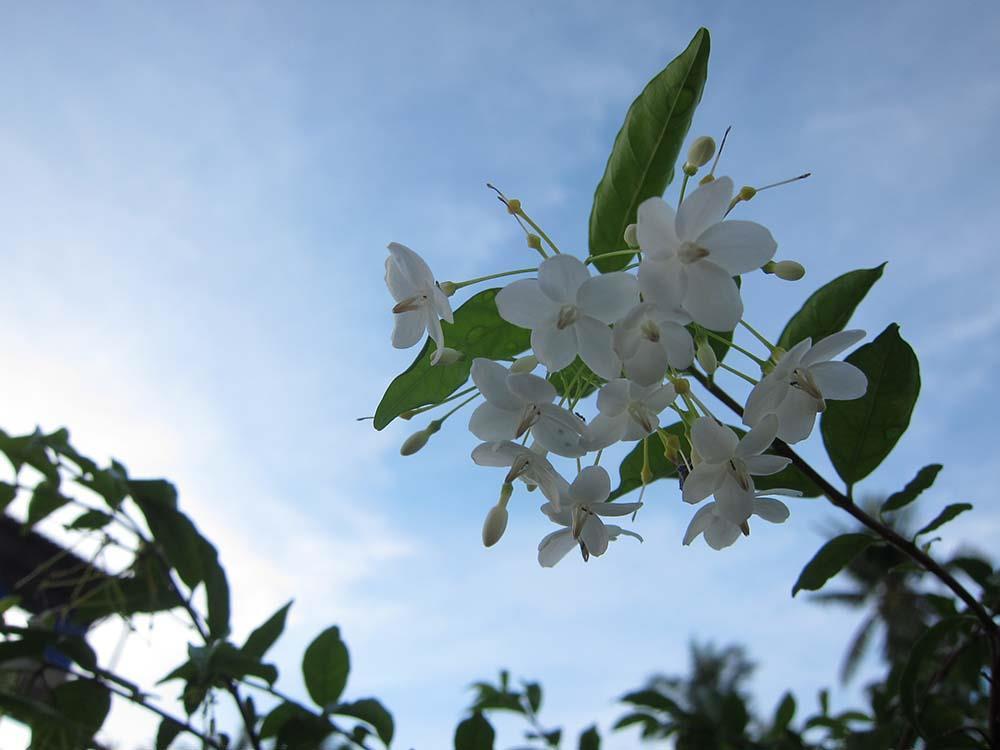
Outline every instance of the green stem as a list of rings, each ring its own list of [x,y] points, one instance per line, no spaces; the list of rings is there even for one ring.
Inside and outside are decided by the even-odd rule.
[[[452,282],[455,290],[477,283],[507,276],[528,273],[537,272],[537,267],[520,269],[492,274],[483,276],[460,282]]]
[[[760,382],[742,372],[722,362],[718,362],[718,366],[740,377],[752,385],[756,385]]]
[[[635,256],[640,251],[637,249],[630,249],[628,250],[619,250],[596,254],[587,257],[584,261],[585,264],[590,264],[595,262],[600,259],[619,256]]]
[[[442,423],[453,414],[476,398],[481,394],[477,393],[471,396],[467,399],[463,401],[446,413],[441,417],[437,421]]]
[[[409,412],[410,418],[411,418],[427,411],[434,409],[471,393],[477,390],[477,386],[472,386],[468,388],[457,392],[437,403],[414,409]]]
[[[685,196],[686,189],[690,176],[685,172],[680,191],[678,202],[678,209],[683,201]]]
[[[522,209],[519,214],[551,248],[556,255],[561,254],[558,248],[555,244],[548,236]]]
[[[754,361],[758,366],[762,366],[767,363],[749,351],[731,340],[724,337],[708,329],[699,326],[698,330],[707,336],[716,340],[726,345],[743,354]]]
[[[769,342],[764,336],[757,331],[748,323],[741,318],[740,323],[742,325],[756,338],[773,354],[777,347]]]

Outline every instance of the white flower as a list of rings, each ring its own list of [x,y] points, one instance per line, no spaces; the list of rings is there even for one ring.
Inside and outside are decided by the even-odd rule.
[[[713,494],[716,500],[716,513],[735,525],[742,524],[752,514],[755,489],[750,475],[768,475],[776,473],[791,463],[788,458],[762,454],[774,440],[778,425],[776,416],[768,415],[740,440],[732,429],[719,423],[710,417],[700,417],[691,428],[691,445],[702,459],[684,480],[682,494],[684,501],[693,504]]]
[[[543,455],[531,449],[509,441],[492,441],[482,443],[473,450],[472,457],[475,463],[481,466],[500,467],[506,466],[511,468],[504,480],[507,484],[518,478],[527,483],[537,485],[545,497],[556,507],[560,507],[561,503],[560,498],[567,485],[566,481]]]
[[[615,379],[604,385],[598,394],[597,405],[600,413],[590,425],[590,450],[606,447],[620,440],[632,441],[642,439],[659,428],[659,414],[676,399],[676,391],[671,384],[646,386],[639,385],[626,379]]]
[[[731,277],[759,268],[773,257],[777,246],[770,232],[758,223],[739,220],[723,220],[734,191],[731,178],[723,177],[700,187],[684,200],[676,214],[661,198],[649,198],[638,206],[637,231],[640,249],[646,254],[639,268],[639,284],[644,300],[657,302],[661,299],[681,300],[683,307],[696,322],[712,330],[729,331],[735,327],[742,315],[743,307],[738,288]]]
[[[642,303],[632,308],[624,318],[615,324],[612,337],[614,351],[622,359],[626,376],[631,380],[642,385],[650,385],[661,382],[669,366],[679,370],[687,369],[693,363],[694,351],[692,339],[684,325],[691,322],[691,318],[675,306],[671,308],[651,303]]]
[[[629,309],[639,301],[636,278],[624,272],[608,273],[591,278],[588,268],[577,258],[567,255],[556,255],[540,263],[537,279],[524,279],[513,282],[498,293],[496,303],[501,317],[519,327],[531,329],[531,344],[535,357],[551,371],[558,371],[570,365],[578,354],[585,364],[596,374],[606,379],[618,378],[622,364],[612,349],[610,324],[624,316]]]
[[[406,246],[391,242],[388,246],[390,255],[385,262],[385,282],[396,304],[392,309],[395,315],[392,343],[395,348],[408,348],[419,342],[426,330],[437,346],[432,359],[432,363],[436,363],[443,350],[443,334],[440,319],[453,323],[453,314],[447,297],[438,286],[428,265],[418,254]]]
[[[699,508],[693,517],[684,535],[683,544],[688,546],[698,535],[703,534],[708,545],[714,549],[720,550],[733,544],[742,532],[741,526],[733,523],[718,513],[718,502],[711,502]],[[786,505],[779,500],[766,496],[773,494],[789,496],[801,496],[800,491],[783,489],[757,491],[753,500],[752,513],[769,522],[777,524],[782,523],[789,517],[789,511]]]
[[[587,429],[585,423],[573,413],[551,403],[557,395],[555,387],[547,380],[529,373],[512,373],[500,364],[486,358],[476,358],[473,362],[471,372],[472,379],[486,400],[473,412],[468,427],[474,435],[484,441],[512,440],[521,436],[529,429],[540,446],[559,455],[570,457],[581,457],[587,452],[584,439]]]
[[[812,345],[810,338],[803,339],[783,356],[772,371],[755,386],[749,395],[744,412],[743,423],[749,426],[757,425],[768,414],[776,415],[778,422],[777,436],[788,443],[800,442],[811,434],[817,414],[825,410],[827,400],[847,400],[862,397],[867,389],[867,379],[863,372],[850,363],[830,360],[866,336],[862,330],[849,330],[835,333]]]
[[[539,545],[538,560],[543,567],[552,567],[578,544],[586,561],[591,556],[601,556],[606,550],[610,541],[623,534],[642,539],[638,535],[614,525],[605,525],[600,516],[625,516],[633,513],[641,507],[643,503],[614,503],[606,502],[611,490],[610,478],[606,470],[598,466],[592,466],[583,469],[574,481],[564,490],[562,505],[557,505],[551,502],[542,506],[542,511],[553,521],[567,528],[548,534]]]

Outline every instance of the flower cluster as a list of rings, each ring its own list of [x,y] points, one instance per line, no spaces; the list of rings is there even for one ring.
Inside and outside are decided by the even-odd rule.
[[[790,444],[806,439],[828,400],[860,398],[868,386],[864,375],[854,365],[832,359],[865,336],[862,331],[841,331],[814,343],[808,337],[784,352],[745,322],[740,276],[758,270],[790,281],[803,276],[802,266],[791,261],[774,261],[777,244],[768,228],[752,221],[727,218],[733,209],[759,192],[749,187],[736,192],[731,178],[709,175],[685,198],[688,179],[715,154],[713,141],[699,138],[689,155],[677,210],[657,196],[641,203],[624,239],[626,247],[582,259],[560,251],[525,213],[518,201],[501,198],[528,233],[528,244],[544,258],[536,268],[499,273],[468,281],[437,283],[426,263],[409,248],[392,243],[384,277],[395,302],[394,347],[416,345],[426,331],[435,344],[431,364],[447,367],[462,359],[463,353],[445,347],[441,322],[454,320],[448,297],[469,284],[510,275],[531,274],[506,285],[494,297],[501,320],[530,332],[530,354],[506,362],[474,357],[470,372],[477,404],[468,422],[469,429],[481,442],[471,453],[476,465],[507,468],[497,504],[487,514],[482,540],[489,547],[503,536],[516,481],[544,496],[543,515],[562,528],[545,535],[538,547],[538,561],[544,566],[553,566],[575,547],[585,559],[604,554],[611,540],[634,533],[602,519],[636,515],[643,502],[611,502],[611,478],[600,462],[605,452],[621,442],[643,451],[642,489],[654,478],[649,452],[659,450],[681,479],[681,499],[699,505],[682,540],[687,545],[700,535],[717,550],[748,534],[751,515],[778,524],[789,518],[786,505],[771,495],[797,496],[795,490],[758,490],[754,478],[776,474],[787,468],[790,459],[769,453],[777,440]],[[720,422],[691,388],[691,375],[709,383],[719,367],[753,384],[743,408],[744,432]],[[759,371],[750,375],[721,363],[712,344],[743,353]],[[757,355],[731,340],[736,328],[744,327],[765,350]],[[403,452],[412,454],[439,428],[443,418],[411,438]],[[596,274],[595,260],[615,257],[627,259],[623,269]],[[674,424],[663,427],[667,413]]]

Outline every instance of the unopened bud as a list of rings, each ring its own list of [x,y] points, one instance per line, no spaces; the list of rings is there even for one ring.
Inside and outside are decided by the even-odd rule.
[[[690,384],[685,378],[671,378],[670,381],[678,395],[685,395],[690,393]]]
[[[542,246],[541,239],[539,236],[533,233],[529,233],[526,237],[528,247],[535,250],[540,250]]]
[[[431,362],[432,366],[441,365],[450,365],[465,359],[465,354],[458,350],[448,347],[443,347],[435,350],[431,358]]]
[[[714,350],[703,338],[698,345],[696,355],[699,363],[708,375],[714,374],[718,367],[718,360]]]
[[[687,158],[687,162],[698,167],[703,166],[709,162],[715,154],[716,146],[714,139],[709,136],[700,136],[694,140],[689,148]]]
[[[519,214],[521,211],[521,202],[517,199],[509,199],[507,202],[507,209],[510,214],[515,215]]]
[[[425,428],[413,434],[406,439],[400,449],[400,454],[403,456],[413,455],[425,446],[429,439],[430,435]]]
[[[665,458],[672,463],[677,464],[682,464],[680,452],[680,439],[675,435],[667,433],[668,434],[661,433],[661,441],[663,444]]]
[[[633,248],[637,248],[639,245],[637,235],[637,225],[633,223],[627,226],[624,233],[624,239],[628,247]]]
[[[686,176],[691,177],[697,173],[698,167],[690,162],[685,162],[682,167],[682,170]]]
[[[512,364],[509,371],[513,374],[528,373],[532,372],[539,365],[537,358],[533,355],[527,355],[517,359]]]
[[[458,289],[458,285],[453,282],[445,281],[446,282],[441,282],[437,285],[445,295],[449,297],[454,295]]]
[[[737,195],[737,200],[742,201],[748,201],[752,199],[757,193],[756,189],[750,186],[743,186],[740,190]]]
[[[502,505],[499,504],[492,507],[486,516],[482,530],[482,539],[484,546],[491,547],[499,541],[505,531],[508,520],[508,510]]]
[[[763,266],[763,272],[775,275],[779,278],[788,281],[797,281],[804,277],[805,273],[804,267],[798,262],[788,260],[778,261],[779,262],[770,261]]]

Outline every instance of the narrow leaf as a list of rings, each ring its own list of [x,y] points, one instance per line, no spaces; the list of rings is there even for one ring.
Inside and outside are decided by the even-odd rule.
[[[783,697],[776,710],[771,731],[775,733],[785,730],[791,722],[794,717],[796,709],[796,702],[794,696],[791,692],[786,692]]]
[[[645,199],[662,195],[672,180],[676,163],[696,107],[701,98],[706,78],[710,47],[709,32],[703,28],[696,33],[686,49],[651,80],[630,106],[621,129],[617,135],[602,178],[596,189],[589,224],[589,248],[592,255],[625,249],[624,233],[627,226],[636,221],[637,206]],[[628,255],[598,260],[596,266],[603,272],[621,269],[631,260]]]
[[[861,347],[845,359],[860,369],[868,379],[867,393],[857,400],[829,402],[820,423],[824,444],[837,473],[850,485],[871,473],[890,452],[909,425],[911,414],[920,390],[919,363],[909,344],[901,338],[897,324],[891,324],[872,342]]]
[[[962,513],[972,509],[973,505],[969,503],[957,503],[946,506],[938,515],[935,519],[919,530],[914,536],[914,538],[926,534],[939,528],[949,522]]]
[[[176,738],[183,730],[183,726],[172,719],[168,718],[164,718],[159,725],[155,741],[155,750],[167,750]]]
[[[881,508],[881,512],[894,511],[904,507],[912,502],[924,491],[932,486],[939,471],[943,468],[941,464],[932,464],[922,468],[912,480],[901,490],[890,495]]]
[[[811,337],[814,344],[823,338],[844,329],[849,321],[854,311],[877,280],[882,276],[885,263],[874,268],[855,270],[836,278],[813,293],[786,325],[778,341],[778,345],[787,350],[806,337]]]
[[[70,530],[97,530],[103,528],[112,521],[112,517],[106,513],[96,510],[88,510],[81,514],[72,522],[66,527]]]
[[[285,627],[286,620],[292,601],[289,601],[249,635],[242,649],[244,653],[258,659],[262,658],[281,635]]]
[[[801,590],[818,591],[831,578],[839,572],[876,539],[865,534],[850,533],[841,535],[827,542],[806,565],[801,572],[792,590],[793,597]]]
[[[338,627],[332,626],[317,636],[305,651],[302,664],[303,677],[310,696],[316,705],[326,710],[336,704],[346,684],[350,668],[350,662],[348,650],[341,638]]]

